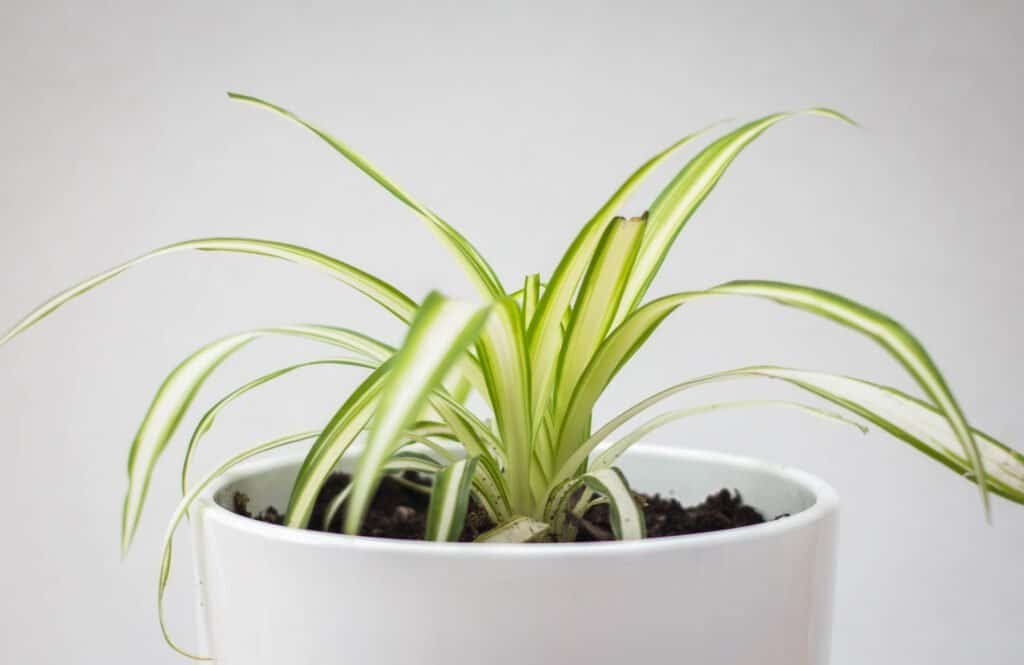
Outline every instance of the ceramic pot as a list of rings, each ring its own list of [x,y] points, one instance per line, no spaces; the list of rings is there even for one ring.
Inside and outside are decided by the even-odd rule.
[[[622,467],[636,491],[668,493],[691,505],[721,487],[736,488],[771,520],[763,524],[714,533],[617,543],[515,544],[432,543],[343,536],[274,526],[236,515],[229,509],[234,490],[249,495],[252,508],[284,507],[300,461],[297,457],[256,461],[220,478],[200,500],[192,519],[198,586],[199,626],[201,650],[222,665],[321,665],[326,662],[365,665],[569,665],[573,664],[822,665],[828,663],[838,504],[837,495],[827,484],[803,472],[721,453],[636,445],[622,459]]]

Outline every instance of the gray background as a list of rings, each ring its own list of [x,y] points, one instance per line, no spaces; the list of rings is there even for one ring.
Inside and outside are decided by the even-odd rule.
[[[226,100],[224,91],[236,88],[275,99],[332,128],[467,233],[508,280],[529,271],[548,272],[574,231],[638,162],[682,133],[723,117],[748,118],[780,109],[827,103],[861,120],[861,131],[813,117],[778,126],[747,152],[687,229],[656,284],[655,293],[705,286],[734,277],[769,277],[829,287],[892,313],[922,335],[975,423],[1019,447],[1024,444],[1020,405],[1023,233],[1020,227],[1022,16],[1012,3],[538,3],[397,4],[305,3],[290,9],[208,3],[37,3],[0,8],[0,215],[0,320],[7,325],[44,297],[73,281],[160,244],[196,236],[239,233],[309,244],[387,276],[418,298],[431,287],[470,296],[466,281],[415,218],[315,140],[270,114]],[[0,351],[0,420],[5,430],[0,662],[181,662],[161,644],[153,606],[159,541],[174,500],[179,439],[158,473],[135,550],[121,563],[117,543],[126,449],[149,396],[175,361],[206,340],[247,327],[302,321],[345,323],[394,339],[399,331],[387,317],[330,281],[288,265],[244,257],[189,255],[148,264],[66,309]],[[834,640],[835,664],[1018,662],[1024,615],[1024,509],[997,499],[993,527],[985,524],[971,486],[878,431],[866,436],[797,414],[761,411],[676,424],[658,437],[667,443],[741,452],[805,468],[833,482],[845,500]],[[847,372],[910,387],[892,361],[868,341],[818,320],[764,303],[731,300],[695,305],[666,324],[600,403],[605,415],[683,376],[760,361]],[[209,465],[235,447],[319,423],[355,378],[336,369],[317,369],[254,396],[221,419],[202,458]],[[323,354],[309,345],[268,342],[227,366],[199,398],[204,403],[275,363]],[[168,621],[186,641],[192,636],[187,546],[172,582]],[[779,395],[778,386],[755,385],[727,390],[729,395]],[[649,187],[630,209],[640,213],[655,191]]]

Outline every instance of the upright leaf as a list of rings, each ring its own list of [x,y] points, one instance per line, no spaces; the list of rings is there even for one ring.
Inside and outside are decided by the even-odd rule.
[[[656,168],[679,150],[708,131],[710,128],[685,136],[649,159],[630,175],[580,231],[560,260],[539,302],[528,331],[528,345],[533,373],[531,379],[531,399],[534,404],[541,403],[554,379],[557,355],[561,346],[561,326],[578,285],[606,228],[626,200]]]
[[[530,482],[532,439],[530,396],[530,377],[522,313],[512,298],[506,297],[494,303],[494,310],[477,342],[478,355],[487,385],[490,401],[508,460],[505,474],[509,482],[513,510],[526,514],[532,509],[533,497]]]
[[[393,365],[393,359],[381,365],[363,381],[334,414],[327,426],[323,429],[304,460],[292,488],[285,520],[287,526],[302,528],[308,524],[321,488],[358,435],[366,428],[378,405],[381,392]]]
[[[615,538],[619,540],[633,540],[645,538],[646,532],[644,516],[633,495],[623,474],[619,469],[613,467],[586,473],[582,478],[585,486],[608,499],[611,525]]]
[[[466,458],[448,465],[440,472],[436,474],[432,489],[428,512],[425,539],[435,541],[457,541],[463,529],[477,461],[477,458]]]
[[[555,405],[565,407],[584,370],[610,328],[645,228],[645,220],[640,218],[627,219],[615,218],[603,235],[580,287],[579,293],[573,306],[563,348],[559,356],[558,376],[555,394]],[[546,406],[542,403],[534,406],[535,413],[543,412]]]
[[[357,533],[378,485],[381,470],[400,442],[402,434],[422,410],[431,394],[458,360],[477,339],[490,313],[490,308],[472,308],[432,293],[425,300],[411,325],[405,341],[392,360],[376,410],[368,439],[352,481],[353,489],[346,514],[345,529],[346,533]],[[314,484],[308,479],[301,485],[305,489],[322,484],[317,477]],[[299,516],[289,515],[290,523],[294,524]]]
[[[617,324],[638,306],[680,232],[695,211],[711,192],[727,169],[744,148],[779,121],[801,114],[795,113],[777,113],[747,124],[713,142],[689,162],[660,194],[650,208],[650,222],[632,275],[626,288],[622,306],[616,316]],[[851,122],[848,118],[833,110],[817,108],[801,112]]]

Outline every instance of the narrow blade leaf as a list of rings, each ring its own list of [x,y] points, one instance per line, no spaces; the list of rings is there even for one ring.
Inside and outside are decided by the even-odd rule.
[[[425,300],[412,324],[402,346],[391,361],[369,436],[353,479],[353,491],[346,514],[345,529],[346,533],[357,533],[378,485],[381,470],[400,442],[400,437],[425,406],[430,395],[460,358],[477,339],[490,313],[490,308],[472,308],[432,293]],[[313,484],[307,481],[303,486],[303,492],[313,488]],[[322,480],[314,485],[318,491]],[[290,515],[293,523],[297,518]]]
[[[960,407],[939,370],[921,343],[904,327],[887,316],[837,294],[809,287],[778,282],[749,280],[731,282],[711,289],[714,294],[744,295],[764,298],[827,318],[874,339],[902,365],[944,415],[953,429],[970,464],[987,514],[989,509],[985,471],[980,451]]]
[[[852,426],[864,433],[868,431],[864,425],[841,414],[793,401],[785,400],[740,400],[709,404],[672,411],[658,415],[618,440],[594,458],[589,467],[593,470],[605,469],[613,466],[620,456],[633,444],[644,439],[648,434],[670,423],[694,416],[734,409],[771,406],[795,409],[823,419],[838,422]],[[578,453],[584,452],[585,448],[581,448]],[[583,454],[582,461],[587,458]]]
[[[435,476],[428,512],[425,539],[435,541],[457,541],[463,529],[477,462],[477,458],[466,458],[450,464]]]
[[[644,538],[646,534],[644,516],[633,495],[623,474],[619,469],[613,467],[589,472],[583,476],[583,483],[591,490],[603,496],[608,500],[613,533],[618,540],[635,540]]]
[[[580,287],[580,291],[573,306],[564,345],[560,354],[555,396],[555,405],[564,408],[588,363],[610,328],[643,235],[646,222],[643,218],[624,219],[620,217],[615,219],[603,235]],[[535,405],[535,412],[543,411],[545,404]]]
[[[337,358],[312,361],[292,365],[261,376],[237,388],[213,404],[201,417],[189,441],[181,471],[181,489],[184,496],[187,492],[189,471],[195,454],[201,441],[212,428],[218,416],[232,403],[250,392],[263,385],[301,369],[322,366],[345,366],[375,369],[381,363],[360,359]]]
[[[196,660],[214,660],[210,658],[193,654],[178,645],[171,636],[165,621],[164,602],[165,591],[169,580],[173,558],[173,539],[178,527],[183,519],[189,512],[192,505],[202,492],[215,480],[237,465],[255,456],[277,448],[314,438],[318,433],[314,431],[296,434],[280,438],[245,451],[232,457],[204,478],[181,499],[168,525],[164,538],[158,584],[158,615],[162,633],[165,640],[170,647],[183,656]]]
[[[529,471],[532,465],[531,446],[532,439],[530,397],[530,377],[522,312],[511,297],[506,297],[494,303],[494,310],[477,342],[478,354],[487,385],[488,393],[508,460],[506,475],[509,479],[512,509],[525,514],[532,510],[533,502]]]
[[[528,331],[528,344],[533,373],[531,379],[531,395],[533,404],[541,404],[554,378],[557,366],[556,358],[561,346],[560,329],[578,285],[606,228],[626,200],[646,179],[655,169],[679,150],[707,132],[710,128],[685,136],[649,159],[630,175],[580,231],[560,260],[539,302]]]
[[[454,254],[483,295],[494,298],[506,294],[495,272],[467,239],[432,211],[418,202],[369,162],[341,141],[282,107],[252,96],[231,92],[229,98],[253,104],[272,111],[308,129],[396,198],[410,208],[426,221],[431,229]]]
[[[185,251],[224,252],[256,255],[284,260],[308,267],[325,273],[366,295],[405,322],[410,321],[416,309],[416,303],[390,284],[349,264],[311,249],[274,241],[245,238],[204,238],[173,244],[138,257],[95,276],[58,294],[33,310],[7,332],[0,340],[2,345],[67,303],[133,267],[152,258]]]
[[[781,120],[803,114],[817,115],[852,123],[849,118],[833,110],[817,108],[795,113],[777,113],[747,124],[717,139],[691,160],[660,194],[650,208],[650,222],[634,270],[626,287],[622,305],[616,317],[617,324],[639,305],[680,232],[692,215],[706,198],[735,159],[748,145]]]

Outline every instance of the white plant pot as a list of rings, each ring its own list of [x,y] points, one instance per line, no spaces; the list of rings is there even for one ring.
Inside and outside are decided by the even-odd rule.
[[[366,665],[569,665],[573,664],[820,665],[828,663],[838,500],[828,484],[801,472],[720,453],[636,445],[621,461],[633,487],[640,491],[670,493],[689,505],[724,487],[737,489],[769,518],[788,512],[791,516],[759,525],[713,533],[619,543],[496,545],[415,542],[344,536],[274,526],[239,516],[226,509],[236,489],[252,497],[251,507],[285,506],[299,458],[258,461],[220,479],[193,513],[202,648],[222,665],[320,665],[327,662]]]

